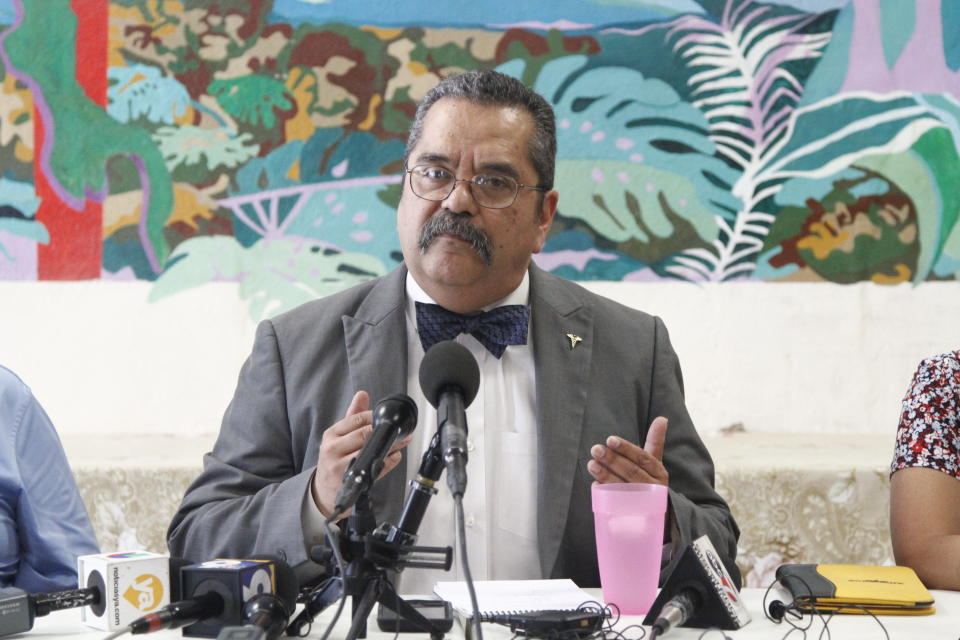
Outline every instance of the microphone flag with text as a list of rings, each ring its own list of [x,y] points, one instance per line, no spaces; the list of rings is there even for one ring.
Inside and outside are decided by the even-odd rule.
[[[417,406],[406,394],[394,394],[377,402],[373,412],[373,426],[372,433],[357,456],[352,459],[344,474],[343,483],[335,498],[335,513],[342,513],[351,507],[362,493],[367,492],[377,478],[384,466],[384,459],[393,443],[412,432],[417,422]]]
[[[673,627],[684,626],[699,628],[715,627],[725,630],[736,630],[747,624],[751,619],[734,582],[708,537],[704,534],[685,549],[678,563],[669,576],[642,624],[652,626],[650,640],[663,635]]]
[[[293,612],[297,590],[297,581],[293,570],[279,558],[264,556],[254,559],[218,559],[182,567],[180,575],[181,593],[183,598],[130,623],[129,627],[132,635],[183,627],[183,635],[194,637],[216,637],[224,626],[245,625],[249,621],[244,618],[244,607],[247,602],[264,594],[273,594],[279,598],[288,612]]]
[[[54,611],[82,607],[80,620],[90,627],[108,631],[123,627],[136,617],[164,606],[179,594],[171,592],[171,586],[176,585],[179,568],[186,561],[144,551],[129,551],[116,553],[83,555],[78,558],[78,588],[53,592],[30,594],[16,587],[0,590],[0,637],[30,630],[36,617],[44,616]]]
[[[466,466],[468,458],[466,409],[474,399],[479,389],[480,375],[476,360],[467,348],[452,340],[438,342],[427,351],[419,369],[419,377],[421,388],[428,402],[437,409],[441,448],[447,471],[447,483],[453,496],[464,496],[467,481]]]

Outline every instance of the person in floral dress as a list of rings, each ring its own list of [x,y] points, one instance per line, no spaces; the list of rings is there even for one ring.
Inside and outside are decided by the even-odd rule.
[[[904,398],[891,471],[891,535],[895,559],[898,564],[912,567],[928,588],[960,590],[960,350],[933,357],[922,361]]]

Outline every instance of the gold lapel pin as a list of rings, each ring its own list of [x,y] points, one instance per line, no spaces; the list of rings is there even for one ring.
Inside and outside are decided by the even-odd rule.
[[[572,351],[583,339],[579,336],[571,333],[567,333],[566,336],[570,342],[570,347]]]

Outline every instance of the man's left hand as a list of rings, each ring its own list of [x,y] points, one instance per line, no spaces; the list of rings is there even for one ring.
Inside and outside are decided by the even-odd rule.
[[[591,459],[587,466],[589,473],[600,483],[626,482],[658,484],[669,486],[669,475],[662,462],[665,438],[668,422],[665,417],[656,417],[651,424],[643,448],[617,436],[611,436],[607,438],[605,445],[597,444],[591,448]]]

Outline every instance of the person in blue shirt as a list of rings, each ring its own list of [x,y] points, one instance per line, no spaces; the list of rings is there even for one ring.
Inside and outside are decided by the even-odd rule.
[[[96,537],[53,424],[26,384],[10,370],[0,365],[0,587],[16,587],[33,594],[77,587],[76,559],[80,555],[99,553]]]

